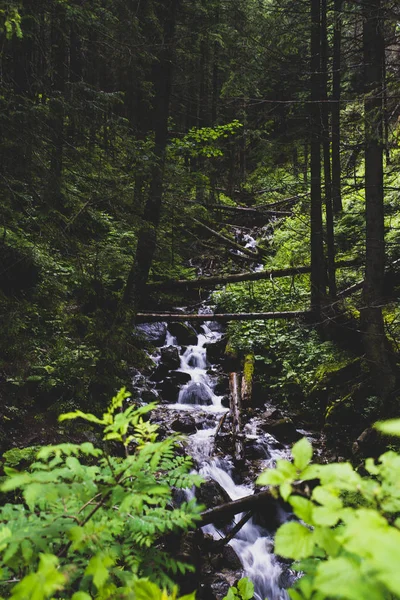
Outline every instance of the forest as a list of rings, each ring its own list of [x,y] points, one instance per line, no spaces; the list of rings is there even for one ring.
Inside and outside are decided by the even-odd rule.
[[[0,600],[395,600],[400,598],[400,188],[400,4],[393,0],[0,0]]]

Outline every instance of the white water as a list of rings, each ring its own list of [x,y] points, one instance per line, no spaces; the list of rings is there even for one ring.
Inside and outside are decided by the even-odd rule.
[[[181,356],[180,370],[190,375],[191,381],[182,387],[176,404],[168,406],[174,410],[191,410],[194,416],[198,410],[215,415],[214,425],[207,429],[201,429],[188,438],[189,452],[195,460],[199,473],[218,482],[233,501],[253,493],[253,489],[248,486],[235,484],[232,478],[233,465],[229,459],[222,460],[214,456],[214,438],[220,416],[228,410],[221,405],[221,397],[214,394],[214,381],[207,371],[206,342],[217,342],[221,337],[221,333],[210,329],[210,322],[203,326],[203,333],[199,335],[197,345],[188,347]],[[230,543],[242,562],[244,575],[249,577],[255,585],[255,600],[288,600],[288,593],[279,586],[279,579],[282,573],[282,569],[272,552],[272,537],[267,531],[256,525],[251,518]],[[265,466],[270,465],[277,458],[284,455],[284,451],[267,448]],[[225,535],[212,525],[207,525],[203,530],[218,539]],[[255,439],[257,435],[255,425],[248,424],[244,430],[248,437]],[[166,344],[176,344],[176,340],[168,334]],[[201,405],[192,402],[198,390]],[[209,405],[203,405],[204,397],[208,398]],[[239,521],[243,515],[236,515],[235,522]],[[191,404],[184,403],[189,399]]]

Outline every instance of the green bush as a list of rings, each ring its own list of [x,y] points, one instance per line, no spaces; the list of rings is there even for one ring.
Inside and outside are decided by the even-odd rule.
[[[312,452],[311,444],[304,438],[295,444],[292,449],[293,461],[279,460],[275,469],[264,472],[258,479],[258,484],[275,486],[281,497],[291,505],[295,514],[300,521],[290,521],[280,527],[275,538],[275,551],[278,555],[296,561],[293,567],[303,574],[288,593],[293,600],[322,600],[326,599],[363,600],[393,600],[400,597],[400,454],[389,451],[380,456],[378,460],[367,459],[361,473],[356,471],[350,463],[336,463],[325,465],[311,464]],[[400,436],[400,419],[377,424],[380,430],[391,435]]]
[[[61,420],[81,418],[102,428],[104,447],[98,448],[87,442],[78,445],[70,443],[42,447],[28,470],[20,471],[4,465],[5,477],[0,491],[15,497],[15,502],[5,504],[0,510],[1,596],[17,600],[44,600],[48,598],[86,600],[95,597],[104,600],[113,598],[168,600],[169,596],[145,582],[137,584],[138,577],[149,577],[156,584],[172,588],[171,576],[194,568],[175,559],[163,550],[162,538],[167,534],[191,527],[199,517],[200,507],[192,500],[177,508],[172,505],[172,488],[184,488],[201,483],[200,476],[188,474],[192,464],[190,458],[176,455],[175,450],[179,437],[171,437],[157,442],[157,427],[145,419],[153,404],[137,408],[131,403],[124,411],[123,404],[129,395],[122,389],[101,418],[78,411],[62,415]]]

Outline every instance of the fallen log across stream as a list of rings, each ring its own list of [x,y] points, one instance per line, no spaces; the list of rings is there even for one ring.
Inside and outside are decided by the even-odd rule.
[[[266,503],[277,502],[270,489],[264,491],[241,498],[206,510],[201,513],[201,520],[199,523],[199,527],[212,523],[221,517],[228,516],[233,516],[236,514],[247,511],[252,511],[266,505]]]
[[[288,311],[284,312],[272,312],[250,313],[225,313],[203,314],[166,313],[137,313],[136,318],[136,323],[151,322],[192,321],[198,322],[213,321],[219,322],[240,321],[261,320],[284,319],[311,319],[315,315],[310,311]]]
[[[150,291],[187,289],[212,287],[219,284],[223,284],[236,283],[246,281],[259,281],[288,276],[295,276],[301,274],[306,274],[311,272],[311,265],[304,265],[306,266],[290,267],[254,272],[245,272],[227,275],[205,277],[189,280],[167,280],[158,282],[148,283],[145,290]],[[356,260],[351,260],[337,261],[335,265],[335,269],[342,268],[350,268],[361,264],[357,258]]]

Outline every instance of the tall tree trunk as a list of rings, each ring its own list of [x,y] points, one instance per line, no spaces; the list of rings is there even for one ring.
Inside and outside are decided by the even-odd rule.
[[[143,216],[143,225],[139,233],[134,262],[128,276],[123,299],[125,303],[130,302],[135,314],[142,299],[156,248],[157,234],[162,204],[165,155],[168,133],[169,102],[171,94],[173,47],[175,32],[177,8],[179,0],[170,0],[159,7],[159,22],[164,24],[162,47],[159,60],[155,62],[153,70],[154,93],[153,110],[153,119],[155,136],[154,157],[154,164],[151,170],[151,182]]]
[[[327,246],[327,267],[329,294],[333,300],[336,296],[335,259],[334,228],[332,196],[331,161],[329,123],[328,84],[328,47],[327,24],[327,0],[321,0],[321,81],[322,87],[321,91],[322,101],[321,107],[323,136],[324,185],[325,206],[326,214]]]
[[[322,207],[321,184],[321,117],[320,113],[321,91],[320,65],[321,59],[321,15],[320,0],[311,0],[311,102],[310,107],[311,135],[311,252],[311,309],[315,315],[315,319],[319,318],[322,303],[325,296],[325,282],[323,240]]]
[[[336,214],[342,211],[341,183],[341,161],[340,150],[341,134],[340,111],[341,85],[341,53],[342,19],[342,0],[334,0],[334,17],[335,21],[334,28],[333,44],[332,85],[332,121],[331,125],[332,131],[332,193],[333,211]]]
[[[395,379],[389,356],[386,340],[382,313],[385,255],[383,189],[383,109],[382,100],[383,60],[384,44],[382,7],[381,0],[363,0],[363,15],[364,19],[363,32],[364,71],[365,86],[364,103],[365,127],[365,187],[366,209],[366,259],[365,278],[363,290],[363,308],[361,312],[361,322],[364,335],[366,352],[377,393],[385,400],[394,388]]]

